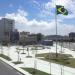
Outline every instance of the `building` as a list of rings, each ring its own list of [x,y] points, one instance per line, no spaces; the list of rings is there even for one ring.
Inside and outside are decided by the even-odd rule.
[[[14,28],[14,24],[15,24],[14,20],[9,19],[5,18],[2,18],[0,21],[0,42],[5,42],[3,41],[8,42],[10,41],[10,33],[13,32]]]
[[[71,32],[70,34],[69,32],[69,37],[71,42],[75,42],[75,32]]]
[[[31,33],[29,32],[22,31],[21,33],[20,31],[19,42],[20,44],[24,44],[25,43],[27,39],[29,34]]]
[[[37,34],[32,34],[28,35],[28,40],[27,38],[28,44],[34,45],[32,44],[37,44]]]
[[[53,46],[53,41],[51,40],[42,40],[41,43],[42,45],[47,46]]]
[[[70,34],[69,32],[69,37],[71,38],[75,38],[75,32],[71,32]]]
[[[49,36],[45,36],[44,40],[49,40],[61,42],[69,42],[69,37],[68,36],[56,35],[47,35]]]
[[[14,31],[10,33],[10,42],[13,43],[18,43],[19,39],[19,33],[17,29],[14,30]]]
[[[37,42],[37,35],[35,34],[30,34],[30,32],[26,32],[22,31],[24,32],[20,32],[20,36],[19,40],[20,44],[29,45],[36,44]]]
[[[62,37],[64,36],[58,35],[48,35],[47,37],[46,35],[44,39],[47,40],[51,40],[56,41],[57,40],[58,41],[64,38]]]

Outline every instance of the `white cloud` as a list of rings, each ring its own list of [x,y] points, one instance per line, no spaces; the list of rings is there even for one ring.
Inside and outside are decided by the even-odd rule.
[[[57,5],[61,5],[65,7],[68,11],[69,12],[68,16],[64,17],[66,16],[61,17],[62,20],[63,18],[67,19],[65,18],[70,19],[75,18],[75,7],[74,9],[75,5],[75,1],[73,0],[54,0],[41,4],[40,9],[41,7],[41,12],[39,14],[40,18],[41,17],[47,18],[49,16],[53,16],[54,15],[53,10],[54,8],[55,10],[55,3]]]
[[[14,19],[16,22],[16,28],[20,29],[19,30],[19,31],[26,30],[24,31],[29,31],[33,33],[37,33],[40,32],[44,34],[55,34],[55,30],[56,32],[55,27],[56,27],[55,24],[55,20],[51,20],[50,22],[41,20],[39,21],[35,20],[37,19],[29,20],[27,19],[28,13],[26,11],[19,9],[16,11],[18,12],[12,13],[9,14],[8,12],[5,16],[7,18]],[[69,25],[61,23],[62,22],[63,22],[60,18],[60,21],[58,18],[58,34],[60,34],[64,35],[72,31],[75,31],[75,26],[73,25]],[[2,17],[1,16],[1,18],[2,18]]]
[[[73,25],[70,25],[58,23],[58,34],[65,35],[66,35],[71,32],[75,32],[75,25],[71,24]]]
[[[0,20],[4,17],[0,16]]]
[[[20,15],[26,17],[24,16],[28,16],[28,13],[23,10],[19,9],[18,8],[18,12]]]
[[[33,0],[33,4],[40,6],[39,2],[35,0]]]
[[[26,24],[27,23],[27,19],[26,16],[28,15],[27,12],[26,12],[23,10],[17,9],[19,10],[15,13],[11,13],[11,14],[8,13],[4,16],[7,18],[14,19],[16,23],[17,22],[22,24]]]
[[[48,3],[45,3],[45,8],[49,10],[52,8],[54,8],[54,3],[50,2],[46,2]]]

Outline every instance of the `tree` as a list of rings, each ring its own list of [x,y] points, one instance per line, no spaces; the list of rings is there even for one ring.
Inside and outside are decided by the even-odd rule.
[[[3,46],[1,41],[1,54],[3,54]]]
[[[15,48],[18,50],[16,51],[18,55],[18,60],[16,61],[20,61],[20,52],[19,48]]]
[[[41,33],[38,33],[37,36],[37,42],[40,42],[42,40],[43,36]]]
[[[24,51],[25,50],[24,46],[25,48],[25,43],[23,43],[22,46],[23,48],[23,53],[21,54],[26,54]]]
[[[10,43],[7,44],[8,50],[8,56],[10,56],[10,53],[9,55],[10,51],[9,52],[10,48]]]

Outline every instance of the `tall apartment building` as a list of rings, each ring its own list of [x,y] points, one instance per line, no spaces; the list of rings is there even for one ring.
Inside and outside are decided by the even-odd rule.
[[[0,21],[0,42],[5,41],[10,41],[10,33],[13,32],[14,28],[14,24],[15,24],[14,20],[9,19],[5,18],[2,18]]]

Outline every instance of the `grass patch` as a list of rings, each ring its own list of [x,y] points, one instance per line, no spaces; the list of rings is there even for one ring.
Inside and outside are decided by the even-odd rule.
[[[19,61],[13,62],[13,63],[17,65],[18,64],[22,64],[24,62]]]
[[[27,71],[31,74],[36,75],[50,75],[50,74],[43,72],[42,71],[31,68],[21,68],[26,71]]]
[[[32,58],[32,56],[25,56],[28,58]]]
[[[37,54],[36,57],[38,57],[43,60],[50,62],[51,60],[51,62],[63,65],[70,67],[75,68],[75,58],[72,58],[72,56],[68,54],[62,54],[58,53],[58,57],[56,59],[56,53],[46,53],[42,54]],[[41,58],[42,57],[44,58]]]
[[[22,52],[21,54],[27,54],[23,52]]]
[[[0,54],[0,58],[1,57],[9,61],[11,61],[11,58],[3,54]]]
[[[34,47],[30,49],[33,50],[43,50],[38,48],[39,47]]]
[[[71,58],[67,61],[71,63],[68,65],[67,66],[75,68],[75,58]]]

